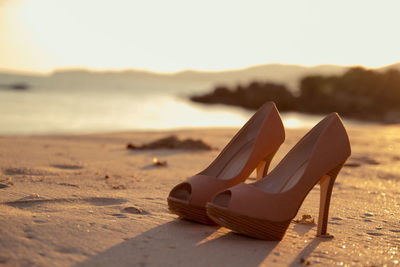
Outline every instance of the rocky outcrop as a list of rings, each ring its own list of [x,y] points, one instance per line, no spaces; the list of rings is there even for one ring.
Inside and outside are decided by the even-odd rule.
[[[14,83],[12,84],[0,84],[0,88],[6,89],[19,90],[26,90],[30,88],[30,85],[26,83]]]
[[[284,85],[277,84],[266,82],[267,83],[257,82],[253,82],[246,86],[238,86],[232,90],[224,86],[216,87],[213,92],[204,95],[191,97],[192,101],[210,104],[219,103],[230,105],[239,106],[244,108],[253,110],[258,109],[261,105],[267,101],[273,101],[278,103],[280,110],[289,110],[295,103],[296,99]]]
[[[345,117],[362,120],[385,122],[386,123],[400,123],[400,71],[388,69],[383,72],[379,72],[358,67],[350,69],[342,75],[338,76],[327,76],[317,75],[304,77],[300,82],[298,95],[293,95],[285,86],[266,82],[253,82],[246,86],[238,86],[232,89],[222,86],[217,87],[210,93],[200,96],[191,96],[192,101],[204,103],[219,103],[238,106],[253,110],[258,109],[265,101],[274,101],[281,111],[295,111],[316,114],[327,113],[335,111]]]

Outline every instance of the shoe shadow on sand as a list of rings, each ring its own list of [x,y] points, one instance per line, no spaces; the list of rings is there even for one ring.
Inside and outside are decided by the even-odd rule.
[[[256,266],[261,264],[278,243],[278,242],[256,240],[232,233],[228,229],[202,225],[181,220],[175,220],[149,230],[135,237],[126,240],[76,265],[77,266],[164,266],[168,265],[181,266]]]

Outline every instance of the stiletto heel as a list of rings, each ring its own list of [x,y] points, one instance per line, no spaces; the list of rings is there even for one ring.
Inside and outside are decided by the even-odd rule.
[[[207,213],[210,218],[219,224],[240,233],[256,238],[270,240],[281,240],[285,233],[290,223],[297,213],[307,195],[319,181],[321,185],[320,198],[320,206],[317,232],[317,236],[328,237],[327,225],[331,195],[335,180],[344,163],[351,154],[350,143],[346,131],[340,118],[335,112],[326,117],[308,132],[290,151],[277,166],[274,170],[260,180],[250,184],[242,183],[217,194],[211,202],[207,204]]]
[[[334,168],[321,178],[320,183],[320,203],[318,220],[317,233],[318,237],[328,238],[332,238],[333,236],[327,233],[327,227],[329,212],[330,202],[333,186],[337,176],[344,164],[343,162]]]
[[[183,218],[206,224],[216,224],[208,216],[206,210],[206,205],[217,193],[246,180],[255,169],[259,169],[261,177],[265,176],[272,158],[276,151],[284,141],[285,135],[282,121],[274,103],[272,102],[267,102],[259,109],[233,138],[212,163],[206,169],[174,187],[170,192],[168,198],[168,206],[170,211]],[[258,168],[257,165],[260,161],[265,162]]]
[[[267,175],[270,164],[273,158],[277,151],[277,150],[275,151],[264,158],[258,165],[256,169],[256,179],[257,181],[262,179],[263,177]]]

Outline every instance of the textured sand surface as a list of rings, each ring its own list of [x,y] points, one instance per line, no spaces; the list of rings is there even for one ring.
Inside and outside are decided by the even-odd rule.
[[[400,126],[369,126],[349,128],[353,152],[352,156],[338,177],[333,193],[328,231],[334,235],[333,239],[315,238],[316,226],[292,223],[281,242],[260,241],[232,233],[228,229],[206,226],[181,220],[168,212],[166,198],[170,189],[176,184],[206,167],[230,139],[236,130],[230,129],[196,130],[168,132],[143,132],[71,136],[19,137],[0,137],[0,265],[59,266],[209,266],[309,265],[400,265]],[[125,147],[128,142],[140,144],[168,136],[171,132],[182,138],[199,138],[219,149],[208,152],[160,150],[146,151],[128,151]],[[305,200],[296,218],[308,213],[317,220],[319,200],[319,189],[317,185]],[[272,166],[276,164],[307,130],[288,130],[286,140],[273,161]],[[168,161],[167,167],[152,167],[153,157]]]

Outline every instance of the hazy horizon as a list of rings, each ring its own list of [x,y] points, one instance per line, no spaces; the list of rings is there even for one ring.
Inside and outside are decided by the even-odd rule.
[[[184,69],[173,71],[160,71],[148,69],[142,69],[133,67],[119,68],[93,68],[82,66],[71,66],[57,67],[53,69],[47,71],[33,70],[26,70],[14,69],[0,68],[0,73],[14,74],[19,75],[27,75],[31,74],[36,75],[40,75],[53,74],[59,72],[79,71],[86,72],[100,73],[105,72],[103,73],[111,72],[109,73],[127,72],[131,71],[164,75],[171,75],[188,72],[209,73],[231,72],[242,71],[260,67],[271,66],[284,66],[289,67],[312,68],[324,67],[328,66],[335,67],[341,67],[345,68],[360,67],[373,70],[378,70],[382,68],[387,68],[391,66],[395,66],[400,65],[400,60],[399,62],[395,62],[381,66],[371,67],[359,64],[350,65],[330,64],[329,63],[312,65],[305,65],[290,63],[278,63],[278,62],[259,64],[251,65],[239,68],[223,69],[212,70],[202,69]]]

